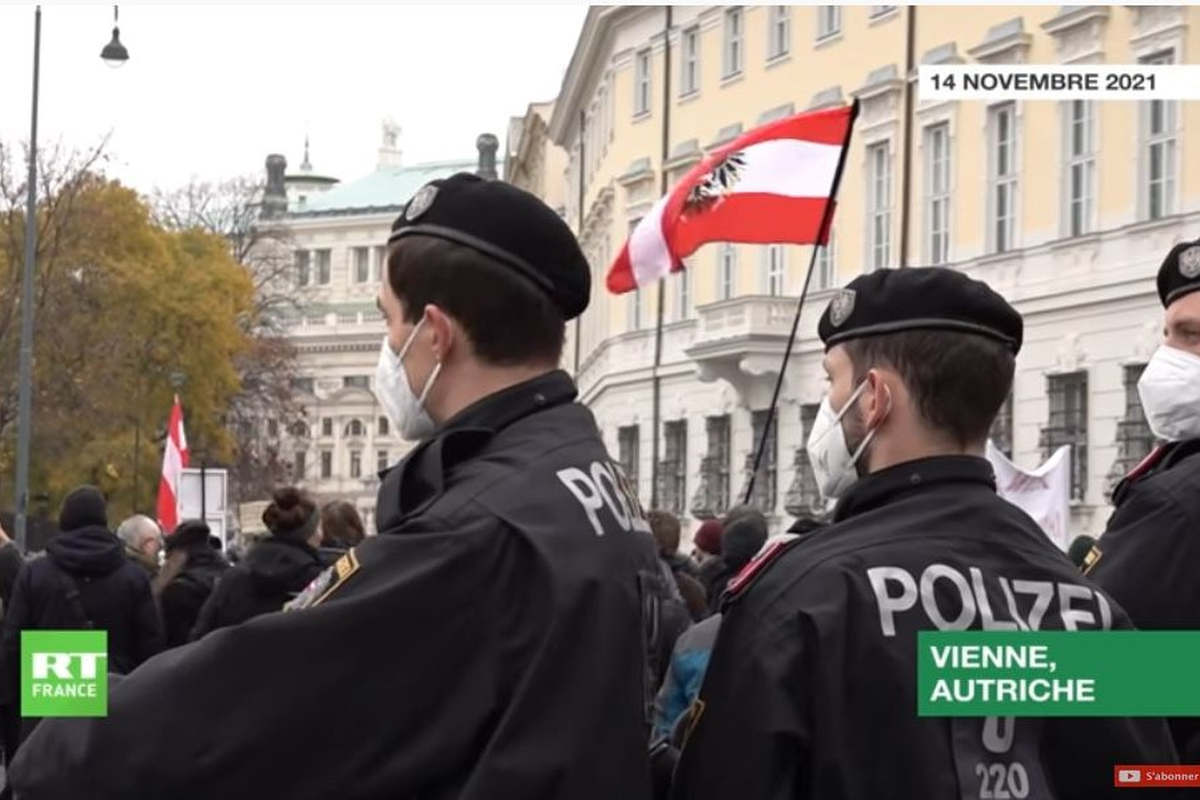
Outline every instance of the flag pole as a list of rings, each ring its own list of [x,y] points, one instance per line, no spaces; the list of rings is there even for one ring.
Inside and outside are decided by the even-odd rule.
[[[664,310],[665,278],[660,278],[657,283],[657,299],[654,358],[652,374],[652,429],[651,508],[657,508],[659,499],[659,474],[661,395],[661,384],[659,372],[661,362]],[[668,191],[668,172],[666,166],[669,155],[669,119],[671,104],[670,34],[673,7],[668,4],[665,8],[665,23],[663,31],[664,45],[663,116],[661,155],[661,194],[665,196]]]
[[[758,442],[754,460],[754,467],[748,482],[743,502],[748,505],[753,494],[754,486],[761,464],[765,448],[775,417],[780,391],[797,335],[799,322],[815,265],[818,249],[826,247],[818,242],[811,250],[809,265],[797,305],[782,361],[775,383],[766,421]],[[823,238],[827,238],[837,194],[848,153],[854,125],[859,111],[859,102],[856,97],[852,102],[846,135],[833,178],[829,195],[824,208],[820,230]]]

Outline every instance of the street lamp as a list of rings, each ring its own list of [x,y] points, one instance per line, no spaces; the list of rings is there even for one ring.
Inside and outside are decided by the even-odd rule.
[[[40,66],[41,5],[35,9],[31,127],[28,156],[27,205],[25,221],[25,245],[21,309],[21,333],[19,357],[18,436],[16,473],[14,531],[17,548],[24,553],[26,548],[26,529],[28,505],[29,461],[31,426],[34,280],[36,249],[37,132]],[[128,52],[120,42],[118,29],[114,26],[113,39],[101,52],[107,63],[119,65],[128,59]]]
[[[128,52],[124,45],[119,41],[119,29],[117,25],[118,17],[118,7],[114,5],[114,26],[111,40],[103,49],[101,53],[102,60],[111,68],[117,68],[123,65],[129,58]]]

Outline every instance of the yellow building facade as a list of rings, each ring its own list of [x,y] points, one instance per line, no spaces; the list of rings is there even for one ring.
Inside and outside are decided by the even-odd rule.
[[[816,321],[835,288],[871,268],[941,264],[961,269],[995,286],[1024,313],[1028,330],[1012,399],[998,420],[994,439],[1022,466],[1033,467],[1061,443],[1073,448],[1073,533],[1099,532],[1107,515],[1107,488],[1150,443],[1132,385],[1157,342],[1161,313],[1153,288],[1158,262],[1175,241],[1200,236],[1200,102],[923,101],[916,93],[916,67],[923,63],[1194,63],[1200,56],[1200,7],[1107,7],[688,6],[590,8],[548,123],[548,147],[567,159],[554,197],[575,229],[594,269],[592,305],[572,331],[565,357],[612,450],[638,482],[643,502],[667,507],[695,520],[738,503],[812,253],[808,247],[708,245],[687,260],[687,271],[664,280],[662,354],[655,370],[657,286],[620,298],[606,293],[603,273],[633,226],[663,191],[709,151],[759,124],[790,114],[860,100],[860,113],[841,186],[830,248],[818,256],[792,362],[786,372],[777,425],[753,497],[778,527],[817,504],[803,445],[822,392]],[[654,426],[653,375],[662,385],[657,431]],[[906,121],[906,75],[911,81],[911,117]]]

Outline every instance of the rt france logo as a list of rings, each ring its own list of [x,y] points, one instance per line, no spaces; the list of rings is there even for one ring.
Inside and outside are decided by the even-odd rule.
[[[101,717],[107,715],[107,631],[28,631],[21,631],[21,715],[27,717]]]

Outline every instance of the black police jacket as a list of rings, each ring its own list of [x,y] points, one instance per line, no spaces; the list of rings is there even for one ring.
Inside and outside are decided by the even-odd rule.
[[[1104,532],[1084,562],[1087,575],[1112,595],[1125,608],[1136,626],[1145,629],[1200,629],[1200,439],[1166,445],[1153,452],[1114,490],[1115,509]],[[1187,764],[1200,758],[1200,718],[1176,718],[1169,721],[1181,756]]]
[[[386,475],[378,497],[379,530],[314,582],[286,611],[258,617],[159,656],[111,689],[107,719],[51,721],[33,733],[9,773],[22,800],[86,795],[91,798],[462,798],[644,799],[651,795],[646,743],[653,687],[647,685],[647,629],[662,594],[654,543],[640,509],[606,453],[590,411],[572,401],[576,390],[566,373],[553,372],[491,396],[461,413]]]
[[[1115,764],[1174,763],[1177,759],[1164,722],[1156,719],[917,718],[916,635],[928,629],[1074,629],[1130,626],[1125,613],[1075,569],[1025,513],[996,496],[990,464],[972,457],[938,457],[898,465],[860,480],[839,504],[833,524],[762,555],[731,587],[722,625],[679,764],[672,796],[681,800],[716,798],[812,798],[816,800],[954,800],[995,797],[1092,800],[1112,795]]]

